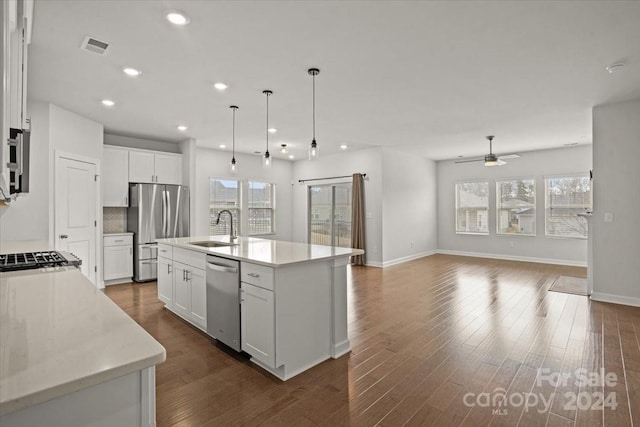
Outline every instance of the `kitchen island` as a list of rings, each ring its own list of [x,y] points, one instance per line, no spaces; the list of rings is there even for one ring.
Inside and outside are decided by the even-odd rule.
[[[0,273],[0,423],[3,427],[18,426],[82,426],[111,426],[115,425],[142,426],[155,425],[155,366],[166,359],[165,349],[75,268],[64,267]],[[2,243],[1,254],[36,250],[48,250],[48,244]]]
[[[168,239],[158,239],[158,295],[168,309],[215,338],[216,332],[207,327],[207,307],[203,302],[210,298],[206,277],[210,272],[208,255],[240,262],[237,288],[240,306],[240,342],[237,347],[252,356],[252,361],[282,380],[286,380],[329,358],[337,358],[349,352],[350,346],[347,331],[347,266],[350,256],[362,254],[363,250],[253,238],[239,238],[232,244],[220,235]]]

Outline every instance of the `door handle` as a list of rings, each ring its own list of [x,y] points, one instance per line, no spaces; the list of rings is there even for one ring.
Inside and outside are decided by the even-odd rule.
[[[64,234],[59,235],[59,238],[62,239],[67,239],[68,237],[68,235]]]
[[[224,272],[229,273],[237,273],[237,268],[225,266],[208,262],[207,264],[208,268],[214,271]]]

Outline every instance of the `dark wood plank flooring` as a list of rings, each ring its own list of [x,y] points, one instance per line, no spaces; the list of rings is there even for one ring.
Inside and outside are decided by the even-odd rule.
[[[167,348],[167,361],[157,367],[157,421],[159,426],[226,426],[230,425],[299,426],[381,426],[582,425],[627,426],[640,423],[640,308],[592,302],[586,297],[547,291],[558,275],[586,276],[584,268],[437,255],[384,269],[359,267],[349,268],[349,331],[352,353],[336,360],[330,360],[284,383],[252,364],[246,357],[225,348],[163,308],[163,304],[156,299],[156,283],[119,285],[106,288],[106,294]],[[608,385],[590,379],[601,369],[617,378]]]

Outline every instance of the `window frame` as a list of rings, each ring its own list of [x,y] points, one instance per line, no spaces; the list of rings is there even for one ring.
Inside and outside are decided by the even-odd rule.
[[[276,198],[277,185],[273,182],[255,179],[246,179],[244,183],[246,187],[247,196],[246,200],[247,206],[246,211],[247,219],[247,236],[262,236],[275,235],[277,232],[277,220],[276,222],[277,214],[276,204],[277,196]],[[250,208],[251,183],[262,183],[271,186],[271,208]],[[249,223],[251,209],[269,209],[271,212],[271,231],[267,232],[252,232],[250,222]]]
[[[572,173],[562,174],[546,175],[543,177],[544,185],[544,194],[545,198],[544,207],[544,223],[545,237],[553,239],[571,239],[584,240],[588,239],[588,222],[587,225],[587,232],[585,236],[574,236],[550,234],[547,227],[549,203],[548,180],[564,178],[588,178],[590,183],[590,190],[589,192],[590,204],[586,211],[593,210],[593,186],[589,176],[589,172],[584,173]]]
[[[465,180],[456,181],[454,184],[454,216],[455,214],[454,230],[456,234],[465,235],[471,235],[486,236],[490,235],[490,218],[489,220],[490,212],[490,190],[491,188],[489,179],[483,179],[479,179]],[[458,185],[463,184],[468,184],[471,183],[487,183],[487,203],[486,207],[487,215],[487,232],[458,231],[458,212],[459,208],[458,203]]]
[[[511,178],[507,177],[495,179],[495,212],[496,236],[507,236],[511,237],[515,236],[532,237],[536,237],[538,230],[537,217],[538,213],[537,204],[538,199],[537,195],[538,189],[537,180],[536,176],[526,176],[524,177],[515,177]],[[532,209],[534,209],[533,218],[533,233],[518,233],[500,232],[500,216],[501,200],[500,183],[518,181],[529,181],[533,181],[533,204]]]
[[[212,236],[223,236],[228,233],[214,233],[212,229],[211,220],[212,222],[211,213],[211,204],[212,200],[211,195],[211,185],[212,181],[235,181],[237,184],[237,208],[227,209],[233,212],[235,210],[237,213],[235,220],[235,227],[236,235],[241,235],[242,226],[243,204],[243,181],[239,179],[226,177],[223,178],[219,177],[214,177],[210,176],[209,179],[209,234]]]

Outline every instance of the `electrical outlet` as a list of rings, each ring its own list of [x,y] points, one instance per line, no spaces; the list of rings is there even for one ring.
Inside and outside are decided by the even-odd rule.
[[[610,212],[605,212],[604,215],[604,222],[610,223],[613,222],[613,214]]]

